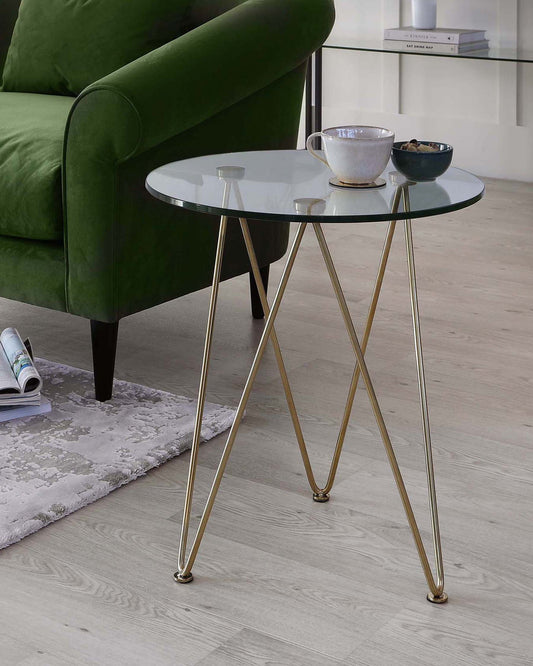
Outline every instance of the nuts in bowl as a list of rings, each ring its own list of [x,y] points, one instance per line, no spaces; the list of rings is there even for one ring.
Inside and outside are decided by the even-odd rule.
[[[401,150],[407,150],[411,152],[438,152],[440,144],[432,142],[420,142],[416,139],[411,139],[410,141],[405,143],[401,146]]]
[[[410,180],[419,182],[432,181],[443,174],[451,164],[454,149],[448,144],[437,142],[412,140],[410,141],[402,141],[393,143],[392,156],[392,162],[397,170]]]

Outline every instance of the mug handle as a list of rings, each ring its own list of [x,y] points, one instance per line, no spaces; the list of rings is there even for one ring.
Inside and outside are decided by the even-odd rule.
[[[322,162],[329,167],[328,162],[322,157],[315,152],[312,146],[312,142],[315,137],[321,137],[323,132],[315,132],[308,136],[306,143],[306,147],[310,154],[314,157]]]

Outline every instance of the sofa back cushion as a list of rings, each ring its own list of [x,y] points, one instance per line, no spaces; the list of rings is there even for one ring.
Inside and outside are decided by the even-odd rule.
[[[8,93],[0,92],[0,236],[9,236],[37,240],[63,242],[63,215],[61,174],[64,136],[68,115],[75,101],[72,97],[19,93]],[[0,274],[5,269],[0,260]]]
[[[69,95],[77,95],[88,85],[147,53],[180,36],[190,28],[190,8],[192,0],[22,0],[4,69],[3,91]]]
[[[11,41],[12,35],[20,4],[20,0],[0,0],[0,83],[1,85],[2,74],[5,60],[9,46]]]

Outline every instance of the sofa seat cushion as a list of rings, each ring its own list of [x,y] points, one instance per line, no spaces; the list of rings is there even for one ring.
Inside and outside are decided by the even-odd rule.
[[[63,237],[63,218],[61,172],[64,132],[70,108],[74,102],[73,98],[17,93],[0,93],[0,235],[14,236],[29,239],[61,241]]]
[[[88,85],[180,36],[190,29],[190,0],[24,0],[21,5],[5,64],[3,83],[3,91],[69,95],[77,95]]]

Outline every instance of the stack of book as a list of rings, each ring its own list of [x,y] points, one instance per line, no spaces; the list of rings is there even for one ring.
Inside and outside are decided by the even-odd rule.
[[[16,328],[7,328],[0,333],[0,422],[23,416],[30,416],[51,411],[50,401],[41,396],[42,380],[33,362],[31,347],[29,341],[23,342]]]
[[[409,26],[386,29],[384,35],[384,48],[396,51],[445,54],[458,54],[479,51],[488,51],[489,45],[485,30],[472,30],[447,28],[421,29]]]

